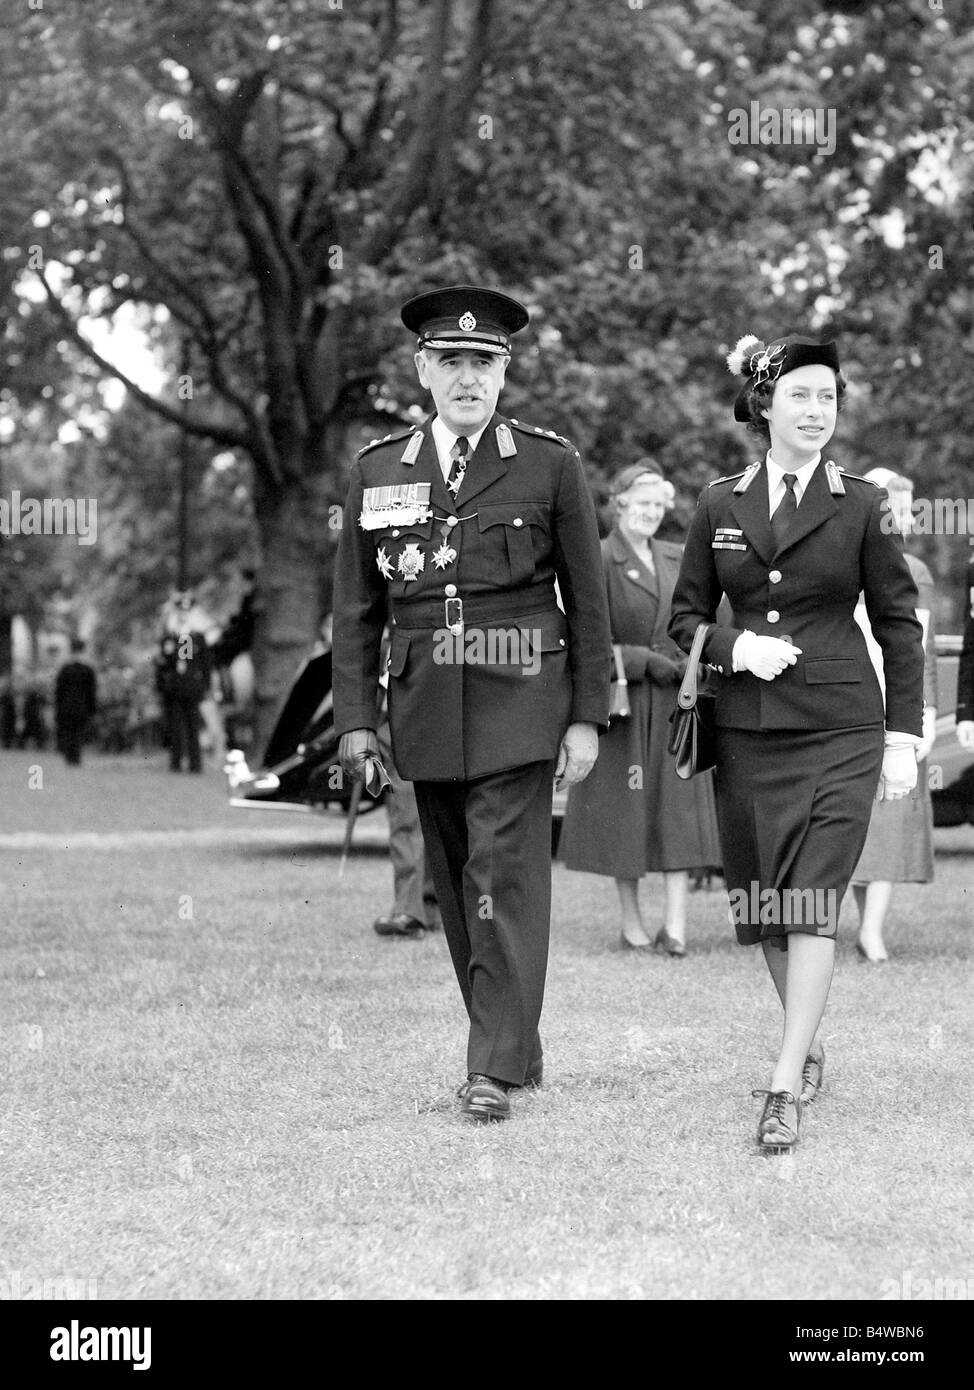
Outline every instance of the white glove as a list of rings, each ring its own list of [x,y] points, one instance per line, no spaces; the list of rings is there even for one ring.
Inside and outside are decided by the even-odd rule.
[[[914,746],[887,747],[884,753],[882,768],[876,799],[880,801],[899,799],[909,794],[916,787],[918,774],[916,750]]]
[[[957,738],[962,748],[968,751],[974,751],[974,721],[970,720],[957,721],[956,728]]]
[[[736,641],[733,650],[734,670],[747,670],[763,681],[772,681],[788,667],[794,665],[801,650],[789,642],[774,637],[757,635],[749,630],[744,630]]]
[[[933,747],[936,736],[937,710],[926,705],[923,711],[922,735],[921,740],[916,749],[916,758],[918,763],[927,758]]]

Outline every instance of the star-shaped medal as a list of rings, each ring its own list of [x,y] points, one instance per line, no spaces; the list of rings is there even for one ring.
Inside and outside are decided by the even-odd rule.
[[[407,543],[398,558],[397,567],[398,571],[402,576],[404,582],[415,581],[425,567],[425,560],[423,555],[420,551],[418,543]]]
[[[451,564],[457,559],[457,551],[444,540],[433,555],[433,562],[435,567],[440,570],[444,569]]]
[[[393,579],[393,570],[390,558],[385,552],[384,547],[380,547],[377,553],[376,560],[377,565],[384,579],[389,580]]]

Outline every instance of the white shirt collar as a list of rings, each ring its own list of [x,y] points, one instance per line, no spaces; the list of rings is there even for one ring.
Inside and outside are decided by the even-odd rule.
[[[773,459],[769,449],[765,460],[768,480],[769,502],[772,512],[783,496],[785,489],[783,479],[785,471]],[[796,481],[795,488],[796,504],[800,502],[822,457],[819,451],[811,461],[794,470]]]
[[[460,436],[451,431],[437,415],[432,422],[432,435],[436,446],[441,469],[445,469],[444,476],[447,476],[452,461],[450,455],[452,448]],[[468,458],[474,453],[481,437],[488,425],[486,424],[475,433],[467,436],[469,443]]]

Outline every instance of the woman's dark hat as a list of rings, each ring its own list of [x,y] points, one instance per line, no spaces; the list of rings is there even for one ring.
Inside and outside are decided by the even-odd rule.
[[[418,334],[418,348],[453,349],[477,348],[504,355],[510,353],[510,337],[525,327],[529,320],[528,312],[522,304],[507,295],[485,288],[467,285],[457,285],[419,295],[408,301],[401,310],[402,323]]]
[[[817,364],[825,365],[838,374],[840,367],[835,341],[821,343],[807,337],[792,335],[765,343],[752,334],[740,339],[726,359],[729,370],[735,375],[743,375],[747,380],[734,401],[734,419],[746,423],[750,420],[746,397],[750,388],[768,381],[772,382],[800,367]]]

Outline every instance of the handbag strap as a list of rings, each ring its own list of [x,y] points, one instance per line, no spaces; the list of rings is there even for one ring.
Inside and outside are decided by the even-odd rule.
[[[712,624],[700,623],[695,632],[689,653],[687,665],[677,697],[679,707],[688,710],[694,708],[697,702],[698,668],[705,640]]]
[[[621,644],[613,644],[612,648],[617,683],[622,686],[628,686],[622,655]]]

